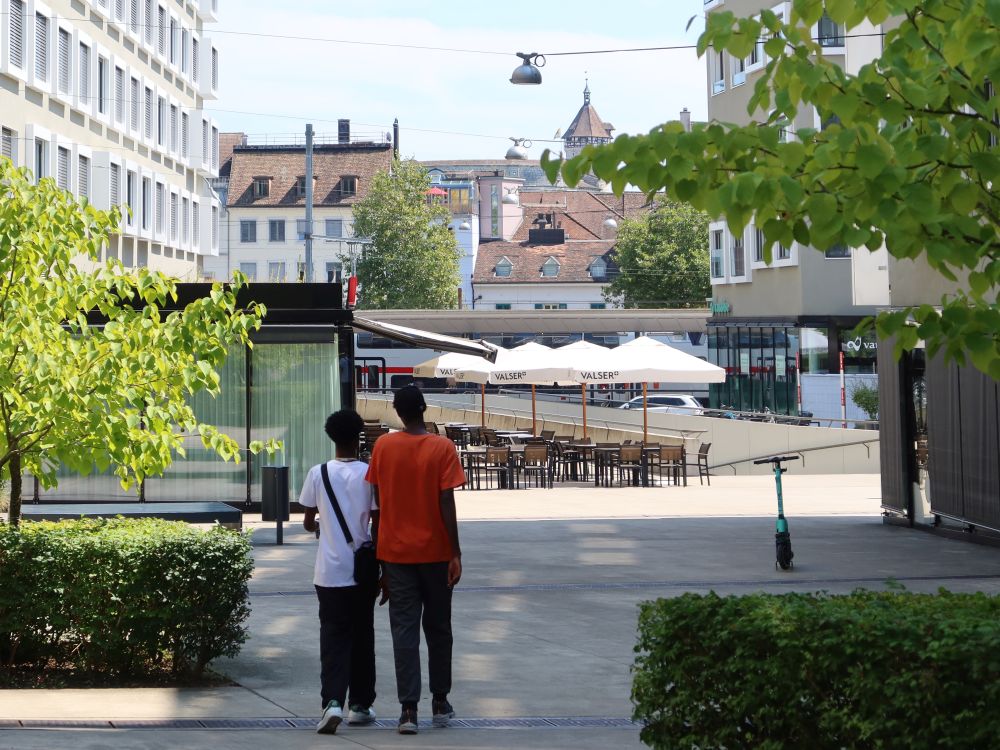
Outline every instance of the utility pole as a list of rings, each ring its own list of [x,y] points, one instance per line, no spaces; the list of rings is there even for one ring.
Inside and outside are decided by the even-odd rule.
[[[306,161],[305,184],[305,230],[304,234],[305,244],[305,282],[313,282],[313,206],[314,195],[313,184],[313,128],[311,124],[306,124],[306,148],[305,155]]]

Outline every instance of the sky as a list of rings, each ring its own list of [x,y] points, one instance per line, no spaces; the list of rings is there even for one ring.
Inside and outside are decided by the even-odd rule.
[[[538,158],[558,130],[565,130],[582,104],[585,78],[589,78],[591,101],[604,121],[613,124],[616,133],[641,133],[690,109],[694,119],[705,119],[705,62],[691,49],[649,52],[548,56],[541,86],[515,86],[508,81],[519,61],[514,52],[558,52],[694,44],[703,26],[703,0],[577,0],[569,2],[511,0],[495,3],[447,0],[417,2],[397,0],[299,0],[286,6],[263,0],[221,0],[218,22],[205,28],[220,52],[220,98],[206,105],[225,131],[245,131],[253,142],[287,142],[302,135],[308,121],[318,135],[334,135],[338,118],[350,118],[354,136],[383,136],[399,118],[401,155],[421,159],[503,158],[512,136],[533,139],[529,157]],[[334,42],[328,40],[460,49],[468,52],[437,51]]]

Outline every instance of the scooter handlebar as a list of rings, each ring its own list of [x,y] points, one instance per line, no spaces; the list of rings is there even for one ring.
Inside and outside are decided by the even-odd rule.
[[[752,463],[756,465],[770,463],[778,464],[784,461],[798,460],[801,457],[797,455],[788,455],[784,456],[775,456],[763,459],[756,460]]]

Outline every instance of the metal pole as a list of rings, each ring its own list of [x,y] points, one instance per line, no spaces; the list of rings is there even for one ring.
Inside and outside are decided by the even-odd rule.
[[[586,384],[581,382],[582,406],[583,432],[583,438],[587,439],[587,423]]]
[[[481,384],[481,426],[485,428],[485,384]]]
[[[313,239],[313,202],[314,198],[313,183],[313,128],[311,124],[306,124],[306,150],[305,154],[306,162],[305,187],[305,282],[313,282],[313,255],[312,251]]]
[[[839,354],[840,376],[840,388],[841,410],[841,414],[843,422],[843,428],[847,429],[846,396],[846,382],[844,362],[844,355],[842,351]]]
[[[648,423],[647,400],[647,385],[644,381],[642,385],[643,409],[643,443],[647,443]]]
[[[531,387],[532,393],[532,434],[537,434],[536,425],[536,385],[532,383]]]

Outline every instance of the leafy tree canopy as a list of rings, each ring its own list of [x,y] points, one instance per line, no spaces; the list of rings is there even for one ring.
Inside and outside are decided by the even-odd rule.
[[[433,202],[427,195],[430,184],[426,170],[413,160],[396,160],[390,173],[376,174],[368,195],[354,207],[354,228],[357,235],[368,237],[372,240],[357,263],[357,276],[359,284],[359,307],[365,309],[449,309],[457,306],[457,291],[460,284],[459,265],[460,252],[454,234],[447,228],[452,215],[447,207]]]
[[[1000,80],[1000,1],[990,0],[793,0],[787,22],[766,9],[756,18],[738,18],[728,11],[710,13],[698,45],[699,55],[711,48],[745,58],[761,37],[768,61],[755,85],[747,111],[762,123],[740,126],[714,122],[685,131],[679,122],[665,123],[644,136],[621,136],[604,148],[589,147],[566,164],[543,155],[543,164],[551,179],[561,170],[570,185],[588,171],[609,181],[619,194],[630,183],[651,194],[660,190],[716,217],[725,215],[732,232],[740,232],[754,216],[769,244],[793,242],[825,249],[839,243],[873,250],[885,245],[894,258],[921,258],[947,279],[967,281],[937,304],[879,314],[877,322],[880,335],[897,334],[897,352],[925,340],[930,354],[940,349],[961,362],[967,355],[978,369],[1000,379],[1000,312],[996,304],[1000,273],[998,114],[994,83]],[[851,75],[824,58],[810,31],[825,11],[834,22],[845,24],[848,34],[877,33],[871,27],[889,21],[881,56]],[[824,129],[800,128],[787,143],[780,139],[781,125],[814,106],[828,126]]]
[[[265,311],[260,305],[244,311],[235,308],[239,281],[228,287],[214,283],[210,295],[168,315],[160,311],[169,299],[176,299],[175,281],[146,269],[128,271],[115,261],[100,264],[101,246],[118,225],[119,211],[102,212],[58,188],[50,178],[34,184],[28,172],[14,168],[9,159],[0,158],[0,413],[0,471],[11,483],[10,521],[19,522],[22,470],[32,473],[46,488],[56,485],[59,464],[84,474],[113,466],[124,487],[167,468],[174,454],[184,456],[183,434],[199,434],[205,446],[225,459],[240,460],[239,444],[213,426],[200,423],[187,400],[195,391],[219,392],[219,369],[232,345],[249,344],[249,332],[258,328]],[[107,322],[102,328],[88,325],[87,314],[97,311]],[[97,265],[91,272],[78,269],[74,259]]]
[[[669,201],[658,203],[651,212],[624,221],[618,232],[614,258],[620,270],[605,291],[607,301],[619,301],[626,307],[661,307],[702,306],[711,292],[708,251],[708,216],[687,204]]]

